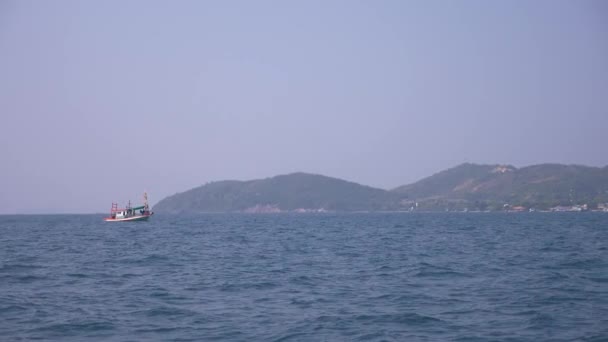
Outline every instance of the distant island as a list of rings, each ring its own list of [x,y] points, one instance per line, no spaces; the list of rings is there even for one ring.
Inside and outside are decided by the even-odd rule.
[[[161,213],[243,212],[249,213],[300,212],[369,212],[392,211],[582,211],[591,210],[608,211],[608,166],[602,168],[577,165],[543,164],[519,168],[508,165],[482,165],[467,163],[440,172],[412,184],[401,186],[391,190],[380,189],[321,175],[302,173],[295,173],[257,180],[243,181],[224,181],[212,182],[193,189],[164,198],[154,206],[155,211]]]

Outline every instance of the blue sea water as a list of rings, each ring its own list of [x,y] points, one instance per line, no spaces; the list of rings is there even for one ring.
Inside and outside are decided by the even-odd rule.
[[[288,214],[168,216],[156,215],[148,222],[104,223],[99,215],[0,216],[0,341],[36,340],[171,341],[520,341],[608,341],[608,215],[601,213],[490,213],[388,214]]]

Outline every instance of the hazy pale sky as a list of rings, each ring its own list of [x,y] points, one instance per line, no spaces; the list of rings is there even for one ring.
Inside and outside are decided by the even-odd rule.
[[[600,166],[608,165],[608,1],[132,1],[5,1],[0,2],[0,213],[107,212],[112,201],[140,200],[141,191],[148,190],[152,204],[164,197],[214,180],[262,178],[296,171],[319,173],[382,188],[394,188],[463,162],[506,163],[521,166],[546,162],[573,163]]]

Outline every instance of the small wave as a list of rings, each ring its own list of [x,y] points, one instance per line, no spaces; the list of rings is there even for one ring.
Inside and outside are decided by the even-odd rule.
[[[189,316],[198,313],[193,311],[185,309],[174,307],[162,306],[164,307],[160,307],[138,312],[144,314],[149,317],[170,316]]]
[[[314,300],[311,300],[294,298],[292,300],[291,298],[290,304],[300,306],[310,306],[313,302],[314,304]]]
[[[552,295],[548,297],[543,299],[538,300],[538,304],[560,304],[572,302],[583,302],[588,300],[588,298],[583,296],[579,297],[573,296]]]
[[[358,337],[357,340],[362,341],[377,340],[387,335],[384,332],[380,331],[376,332],[375,332],[364,334]]]
[[[303,275],[301,276],[293,277],[289,279],[289,282],[298,285],[314,286],[318,284],[318,280],[308,276]]]
[[[421,315],[414,313],[398,313],[396,314],[365,315],[359,315],[355,317],[355,320],[362,322],[367,322],[376,324],[385,323],[396,323],[419,324],[432,324],[444,321],[433,317]]]
[[[250,289],[259,290],[271,289],[277,286],[277,284],[273,282],[260,282],[256,283],[248,283],[238,284],[228,283],[220,285],[220,291],[231,292],[241,291]]]
[[[169,257],[163,255],[153,254],[146,257],[140,260],[148,262],[161,261],[165,261],[169,260]]]
[[[392,270],[395,268],[385,265],[382,266],[377,268],[376,267],[375,271],[383,271]]]
[[[540,313],[536,313],[529,321],[530,324],[530,328],[535,329],[533,328],[542,329],[546,329],[547,326],[549,326],[555,322],[555,319],[549,315]]]
[[[451,271],[420,271],[413,275],[419,277],[431,277],[435,278],[440,277],[452,277],[469,278],[472,276],[471,275],[459,272]]]
[[[28,310],[26,307],[19,305],[10,305],[6,306],[0,307],[0,315],[5,314],[13,314],[19,312],[27,311]]]
[[[585,276],[581,278],[585,279],[590,280],[590,281],[600,283],[608,283],[608,277],[585,277]]]
[[[606,334],[600,334],[602,335],[597,335],[587,336],[582,338],[581,341],[590,342],[605,342],[606,340]]]
[[[443,315],[449,315],[462,316],[480,312],[483,312],[490,313],[490,312],[482,310],[481,310],[474,308],[470,308],[472,309],[464,309],[456,310],[444,311],[440,313]]]
[[[49,279],[45,276],[29,275],[26,275],[22,276],[10,277],[21,283],[31,283],[39,281]]]
[[[389,294],[380,294],[382,295],[373,296],[368,298],[368,299],[373,300],[391,300],[395,298],[395,295]]]
[[[547,246],[540,249],[539,250],[539,251],[544,252],[559,252],[563,250],[562,248],[558,248],[553,246]]]
[[[336,252],[336,256],[345,257],[354,258],[362,256],[363,255],[359,252],[348,252],[344,251],[346,252]]]
[[[588,259],[584,260],[579,260],[568,262],[561,263],[559,266],[561,268],[567,268],[586,269],[591,268],[602,264],[602,261],[598,259]]]
[[[453,340],[455,341],[470,342],[478,342],[476,341],[483,342],[488,341],[488,339],[487,337],[469,336],[465,336],[461,337],[457,337]]]
[[[132,278],[141,276],[140,274],[130,273],[125,273],[120,275],[121,278]]]
[[[308,336],[308,334],[306,333],[292,333],[280,337],[272,341],[279,342],[293,340],[299,340],[303,338],[304,336]]]
[[[153,265],[166,262],[170,260],[170,258],[163,255],[153,254],[147,256],[143,258],[135,259],[124,259],[123,262],[128,264],[143,265]]]
[[[3,272],[9,273],[25,271],[28,271],[36,269],[44,268],[43,266],[27,264],[5,264],[0,267],[0,272],[5,273]]]
[[[320,303],[327,303],[328,301],[327,299],[321,298],[316,298],[312,299],[308,298],[293,298],[290,300],[290,304],[297,306],[301,308],[307,307],[311,307],[313,304]]]
[[[72,332],[91,332],[113,330],[116,328],[112,323],[108,322],[84,322],[82,323],[68,323],[54,324],[41,327],[35,329],[32,331],[39,332],[53,332],[57,333],[64,334]]]
[[[552,272],[544,278],[547,281],[561,281],[569,278],[568,276],[563,274],[559,272]]]
[[[80,278],[87,278],[90,276],[85,274],[79,273],[69,273],[65,275],[69,277]]]
[[[142,329],[138,329],[134,331],[137,333],[164,333],[176,331],[183,329],[184,328],[178,327],[158,327],[160,328]]]

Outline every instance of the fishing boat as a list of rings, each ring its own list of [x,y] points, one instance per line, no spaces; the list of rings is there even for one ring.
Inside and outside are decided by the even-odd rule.
[[[143,198],[144,202],[142,206],[134,207],[131,206],[130,200],[125,208],[119,208],[117,203],[112,203],[111,213],[109,217],[104,218],[104,221],[109,222],[141,221],[147,220],[153,213],[150,209],[148,203],[147,193],[144,192]]]

